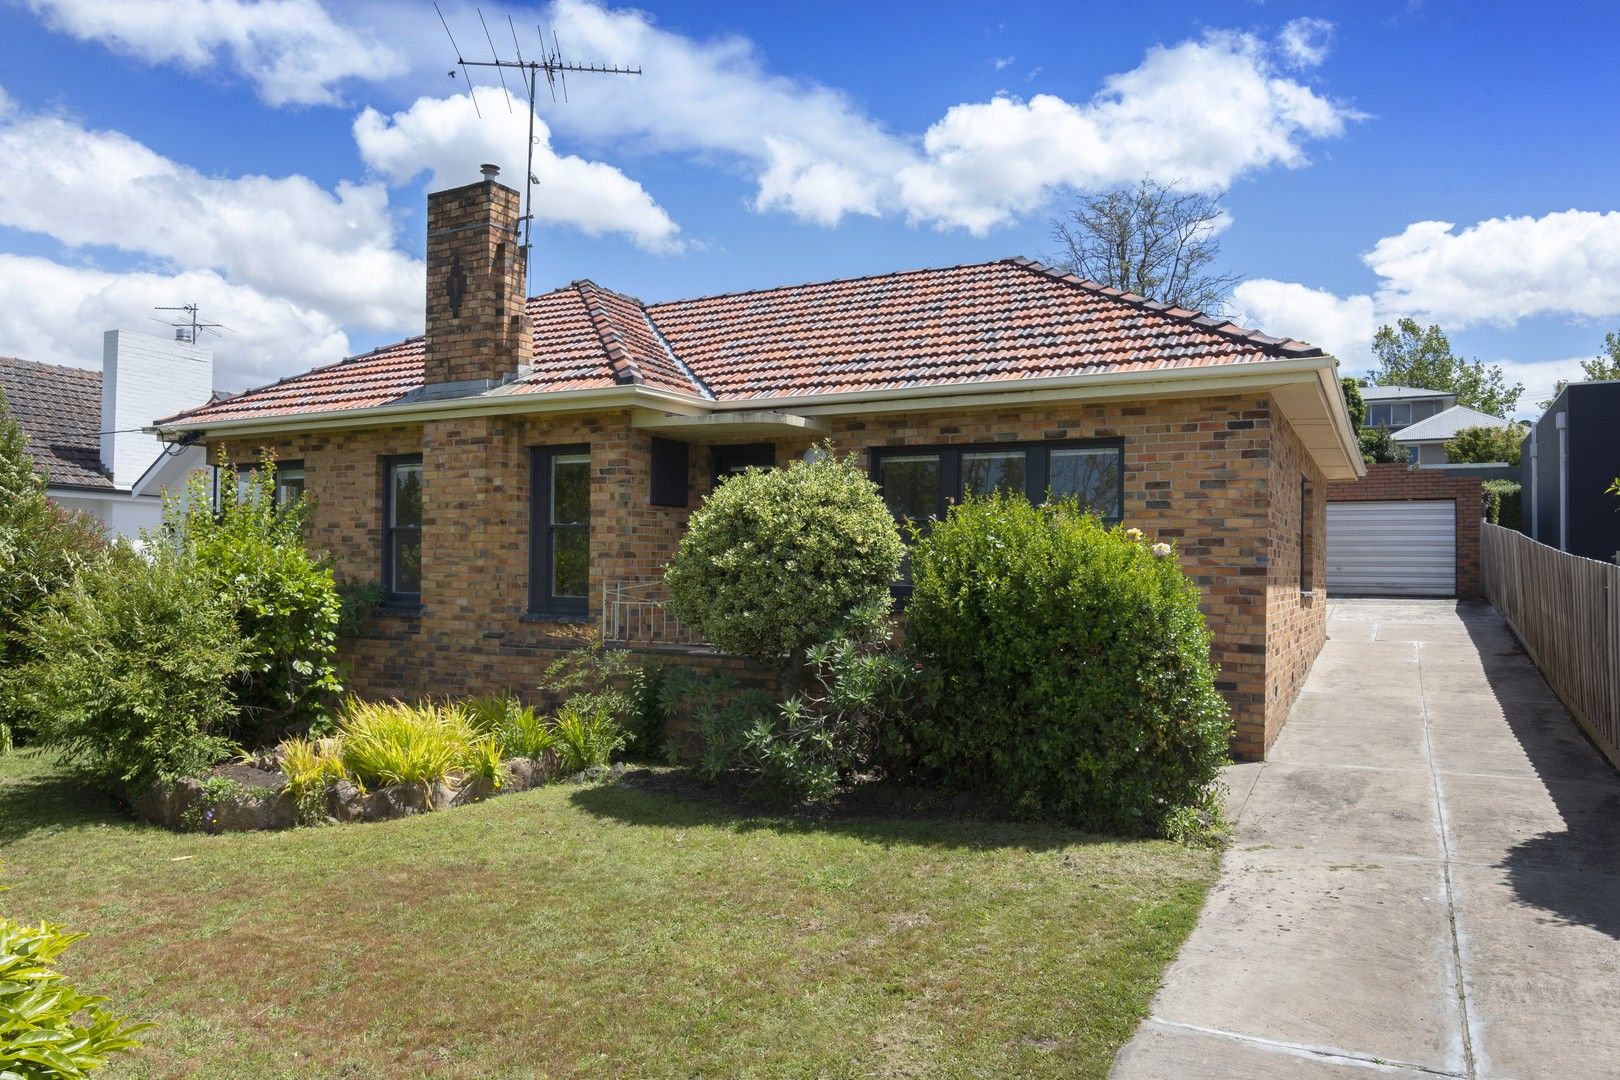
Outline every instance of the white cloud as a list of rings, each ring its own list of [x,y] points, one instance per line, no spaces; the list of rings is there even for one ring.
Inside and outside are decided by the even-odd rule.
[[[1518,383],[1526,387],[1515,416],[1522,419],[1534,418],[1540,415],[1540,402],[1553,399],[1557,381],[1578,381],[1586,377],[1580,365],[1582,361],[1590,361],[1596,353],[1582,356],[1531,361],[1503,359],[1488,362],[1501,366],[1507,384]]]
[[[1044,94],[1024,100],[1008,96],[954,105],[922,135],[890,132],[846,94],[814,83],[772,74],[751,42],[736,36],[700,41],[662,29],[643,11],[604,9],[584,0],[558,0],[553,9],[556,29],[571,55],[614,63],[647,62],[640,79],[594,78],[550,117],[556,129],[596,145],[721,157],[746,169],[758,181],[753,207],[831,226],[849,215],[904,215],[915,221],[982,233],[1038,209],[1063,186],[1090,189],[1134,181],[1147,174],[1209,190],[1262,168],[1305,165],[1307,142],[1338,136],[1358,113],[1279,72],[1275,49],[1249,34],[1212,33],[1199,40],[1152,48],[1135,69],[1105,78],[1098,95],[1079,103]]]
[[[911,218],[982,234],[1040,206],[1062,186],[1090,189],[1124,183],[1149,175],[1202,190],[1220,189],[1249,172],[1272,166],[1297,167],[1305,164],[1304,142],[1339,135],[1356,113],[1275,72],[1263,46],[1250,35],[1217,33],[1200,40],[1151,49],[1137,69],[1109,77],[1099,95],[1081,105],[1044,93],[1026,101],[1004,96],[988,102],[953,106],[924,136],[925,159],[900,173],[901,197]]]
[[[1453,328],[1483,323],[1507,326],[1532,316],[1546,314],[1593,318],[1620,315],[1620,211],[1599,212],[1570,210],[1533,217],[1490,218],[1456,232],[1455,224],[1439,221],[1416,222],[1399,234],[1379,240],[1363,260],[1382,279],[1378,292],[1380,306],[1429,318]]]
[[[1278,35],[1278,46],[1292,67],[1307,68],[1320,66],[1326,59],[1331,47],[1334,24],[1327,20],[1302,16],[1287,23]]]
[[[0,254],[0,352],[33,360],[83,367],[99,366],[102,331],[116,327],[163,333],[149,318],[155,306],[197,301],[206,316],[217,317],[235,332],[203,342],[215,351],[215,386],[239,389],[273,380],[276,376],[334,361],[350,352],[349,339],[331,318],[276,297],[230,283],[211,271],[189,271],[177,274],[141,272],[116,273],[58,263],[42,258]]]
[[[482,118],[466,95],[419,99],[406,110],[386,116],[369,107],[356,118],[352,129],[362,160],[394,186],[401,186],[423,172],[431,172],[430,187],[437,189],[476,181],[480,163],[490,162],[503,166],[503,180],[521,190],[528,133],[525,102],[509,113],[497,89],[496,95],[482,94]],[[571,225],[591,235],[622,233],[647,251],[668,252],[680,251],[679,227],[640,185],[612,166],[558,153],[550,146],[548,126],[536,116],[534,124],[536,185],[534,208],[537,222]]]
[[[1233,289],[1230,303],[1235,312],[1234,320],[1240,324],[1276,336],[1295,338],[1320,347],[1343,362],[1347,371],[1359,372],[1367,367],[1371,359],[1371,342],[1378,325],[1373,297],[1365,295],[1343,297],[1299,284],[1266,279],[1253,279],[1242,282]]]
[[[1265,279],[1245,281],[1233,291],[1232,306],[1257,328],[1319,344],[1356,371],[1369,365],[1371,340],[1377,327],[1410,316],[1453,332],[1481,325],[1511,327],[1528,318],[1604,319],[1620,316],[1620,211],[1599,212],[1570,210],[1534,217],[1491,218],[1458,231],[1453,222],[1417,221],[1398,234],[1380,239],[1362,259],[1380,280],[1372,293],[1343,296],[1297,284]],[[1578,368],[1577,360],[1507,363],[1529,390],[1527,399]]]
[[[30,6],[51,28],[82,40],[93,41],[151,64],[174,64],[193,71],[207,71],[227,63],[253,84],[262,100],[272,105],[338,103],[337,85],[347,79],[383,80],[405,71],[405,57],[368,34],[337,23],[318,0],[147,0],[28,0]]]
[[[7,182],[0,186],[0,224],[48,235],[73,248],[111,248],[159,258],[179,269],[214,269],[233,282],[325,314],[336,322],[382,330],[398,330],[420,325],[423,265],[393,247],[395,231],[383,185],[341,182],[330,192],[306,177],[212,177],[171,160],[117,131],[90,131],[67,119],[14,113],[0,120],[0,159],[7,162]]]
[[[993,58],[991,62],[995,70],[1000,71],[1012,65],[1017,60],[1015,56],[1010,55]]]

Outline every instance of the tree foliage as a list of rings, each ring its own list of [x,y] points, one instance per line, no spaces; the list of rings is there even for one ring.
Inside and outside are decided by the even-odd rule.
[[[1394,440],[1392,433],[1387,424],[1374,427],[1363,427],[1358,432],[1358,441],[1365,464],[1400,463],[1410,463],[1411,457],[1407,449]]]
[[[1463,429],[1446,442],[1445,450],[1448,463],[1505,463],[1516,466],[1520,463],[1520,452],[1526,429],[1517,423],[1503,427],[1476,427]]]
[[[217,509],[211,502],[204,473],[193,474],[184,497],[167,500],[163,533],[189,553],[200,576],[199,585],[227,599],[248,654],[233,686],[239,712],[234,733],[249,744],[273,745],[286,734],[307,730],[341,688],[335,661],[337,635],[343,608],[330,568],[306,549],[302,532],[309,505],[301,495],[290,503],[277,504],[274,460],[267,456],[252,470],[243,489],[222,483]],[[221,459],[221,470],[232,475],[230,461]]]
[[[21,428],[9,414],[4,394],[0,391],[0,671],[11,671],[32,658],[22,628],[28,618],[48,596],[68,585],[79,571],[91,563],[106,545],[100,525],[88,516],[64,510],[47,498],[47,478],[36,471]],[[14,735],[25,736],[31,724],[17,699],[0,685],[0,751],[4,750]]]
[[[1594,358],[1580,362],[1584,381],[1605,381],[1620,380],[1620,331],[1611,331],[1605,335],[1603,353]],[[1556,382],[1552,398],[1539,403],[1540,407],[1546,409],[1568,385],[1570,380],[1561,380]]]
[[[1164,185],[1146,177],[1133,186],[1084,197],[1062,217],[1050,219],[1051,239],[1060,246],[1058,253],[1047,257],[1053,264],[1079,276],[1172,305],[1198,311],[1220,311],[1226,296],[1240,278],[1211,269],[1221,253],[1219,236],[1227,221],[1221,203],[1224,193],[1211,194],[1181,190],[1175,183]]]
[[[813,645],[843,636],[866,641],[881,634],[892,603],[890,588],[898,575],[904,549],[897,528],[876,487],[852,458],[840,459],[828,452],[772,471],[752,468],[723,482],[694,514],[666,574],[673,613],[718,648],[775,665]]]
[[[1524,389],[1521,383],[1508,383],[1500,366],[1464,359],[1454,354],[1448,337],[1437,324],[1423,327],[1415,320],[1403,317],[1395,327],[1381,326],[1374,337],[1373,350],[1378,365],[1371,376],[1378,385],[1399,385],[1447,392],[1456,395],[1458,404],[1504,418],[1513,412]]]
[[[1367,408],[1358,379],[1349,376],[1341,378],[1341,388],[1353,427],[1358,433],[1366,421]]]

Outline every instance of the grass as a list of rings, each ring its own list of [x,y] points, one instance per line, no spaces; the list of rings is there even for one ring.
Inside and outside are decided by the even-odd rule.
[[[936,819],[815,821],[757,816],[629,786],[550,786],[431,816],[372,824],[217,837],[136,825],[46,757],[0,757],[0,847],[5,859],[0,909],[21,918],[61,920],[92,935],[65,958],[68,976],[136,1020],[158,1021],[143,1050],[107,1069],[108,1077],[953,1076],[1104,1076],[1195,918],[1218,856],[1161,842],[1109,842],[1050,826]]]

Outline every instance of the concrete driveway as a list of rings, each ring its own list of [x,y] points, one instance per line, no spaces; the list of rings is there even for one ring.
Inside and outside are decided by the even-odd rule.
[[[1620,1077],[1620,780],[1584,738],[1491,608],[1482,602],[1339,600],[1330,605],[1328,643],[1267,763],[1230,770],[1236,839],[1198,925],[1173,966],[1147,1020],[1114,1063],[1118,1080],[1223,1077],[1355,1078],[1376,1072],[1425,1076],[1551,1078]]]

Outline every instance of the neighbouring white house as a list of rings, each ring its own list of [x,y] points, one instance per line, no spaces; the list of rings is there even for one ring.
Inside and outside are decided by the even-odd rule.
[[[182,489],[191,471],[207,467],[206,451],[200,446],[170,446],[146,431],[156,419],[212,400],[213,360],[211,351],[184,340],[170,339],[124,330],[105,332],[101,370],[62,366],[0,356],[0,383],[10,411],[26,435],[35,466],[48,477],[48,495],[61,506],[89,514],[105,524],[109,535],[138,538],[139,531],[160,522],[163,491]]]
[[[1367,408],[1366,427],[1388,427],[1394,441],[1407,450],[1412,464],[1419,468],[1446,468],[1474,473],[1482,467],[1477,465],[1448,465],[1445,444],[1463,430],[1476,427],[1508,428],[1511,421],[1457,404],[1455,395],[1448,392],[1393,385],[1368,385],[1360,389]]]

